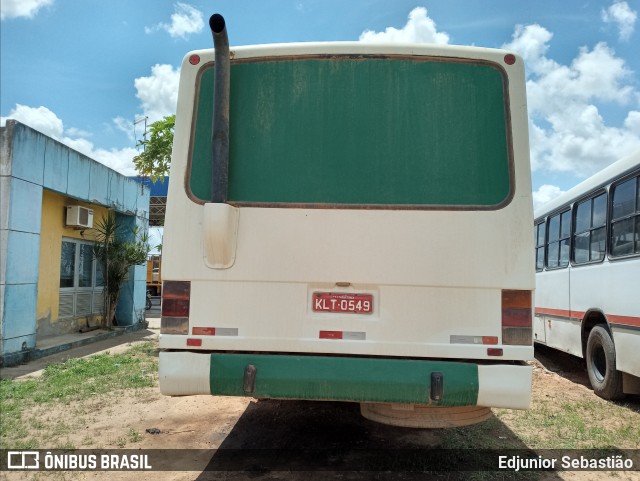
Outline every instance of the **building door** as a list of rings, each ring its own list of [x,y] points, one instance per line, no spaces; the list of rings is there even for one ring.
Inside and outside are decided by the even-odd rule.
[[[83,240],[64,238],[62,242],[60,273],[59,319],[69,319],[104,314],[104,284],[100,266],[93,256],[93,243]]]

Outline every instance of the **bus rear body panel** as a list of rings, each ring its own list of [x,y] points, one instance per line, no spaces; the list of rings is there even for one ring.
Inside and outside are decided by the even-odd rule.
[[[504,52],[465,48],[405,47],[366,47],[357,43],[236,49],[231,66],[231,118],[228,204],[210,204],[209,175],[211,51],[199,51],[200,67],[183,63],[171,177],[185,180],[170,183],[163,248],[163,329],[160,341],[160,382],[162,393],[173,395],[209,393],[261,397],[427,404],[447,406],[474,405],[526,408],[530,400],[532,368],[523,362],[532,359],[530,297],[534,286],[531,197],[523,66],[506,65]],[[176,298],[172,300],[169,282],[176,282]]]

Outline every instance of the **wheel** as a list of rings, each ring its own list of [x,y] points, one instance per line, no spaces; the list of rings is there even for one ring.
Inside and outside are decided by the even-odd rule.
[[[591,331],[588,338],[586,350],[586,361],[588,374],[590,382],[596,394],[601,397],[608,400],[614,400],[623,397],[622,382],[622,374],[617,370],[616,363],[616,356],[614,343],[608,331],[604,325],[597,325]]]
[[[492,412],[490,408],[478,406],[442,407],[433,406],[366,403],[360,403],[361,413],[367,419],[384,424],[403,427],[424,428],[449,428],[470,425],[484,421],[492,416]]]

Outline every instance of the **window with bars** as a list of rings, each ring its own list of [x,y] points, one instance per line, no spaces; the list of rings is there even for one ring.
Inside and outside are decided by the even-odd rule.
[[[72,318],[104,313],[104,285],[100,265],[93,257],[93,243],[77,239],[70,239],[66,238],[62,240],[61,253],[59,287],[59,318]]]

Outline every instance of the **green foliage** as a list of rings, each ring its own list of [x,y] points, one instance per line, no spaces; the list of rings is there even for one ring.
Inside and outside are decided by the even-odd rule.
[[[147,233],[140,234],[137,229],[133,229],[132,236],[128,236],[123,227],[118,224],[116,214],[111,210],[95,227],[96,235],[96,242],[93,249],[94,256],[101,264],[104,283],[106,287],[106,321],[107,327],[111,327],[114,316],[121,288],[128,276],[130,268],[135,265],[144,265],[150,250]],[[133,237],[130,241],[127,237]]]
[[[155,182],[158,178],[163,179],[165,175],[168,175],[170,167],[175,123],[175,115],[163,117],[163,119],[152,123],[148,134],[148,138],[138,142],[137,146],[144,148],[143,152],[134,157],[133,161],[138,172],[143,176],[149,177]]]

